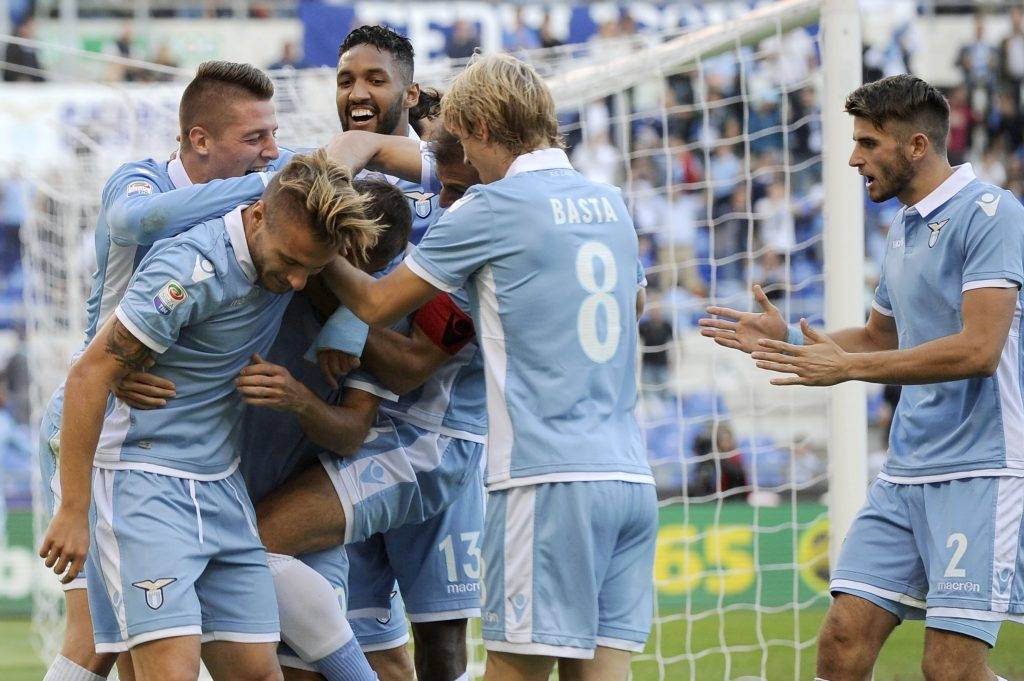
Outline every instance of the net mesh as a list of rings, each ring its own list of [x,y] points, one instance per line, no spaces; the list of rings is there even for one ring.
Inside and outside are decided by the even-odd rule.
[[[648,279],[648,313],[642,323],[641,396],[638,412],[658,486],[661,515],[655,571],[655,618],[649,645],[633,662],[634,679],[806,678],[811,670],[810,648],[826,603],[828,533],[826,508],[827,412],[822,395],[806,389],[772,387],[745,356],[718,347],[698,335],[695,324],[707,303],[752,309],[751,285],[760,283],[788,318],[820,322],[825,282],[822,269],[821,56],[815,3],[789,0],[764,7],[729,23],[685,35],[644,35],[526,54],[552,84],[571,158],[578,169],[594,179],[621,185],[637,226]],[[29,221],[23,227],[27,328],[36,423],[81,341],[92,256],[91,237],[104,181],[120,163],[149,156],[166,157],[173,147],[180,81],[134,86],[85,83],[14,93],[11,117],[31,135],[0,150],[0,157],[21,167],[33,190]],[[281,143],[295,147],[320,146],[338,129],[332,70],[275,74]],[[35,593],[35,630],[41,655],[50,660],[61,639],[61,597],[51,578],[40,570]],[[458,65],[445,63],[419,68],[420,82],[442,86]],[[483,656],[476,630],[470,671],[482,673]],[[37,535],[45,529],[37,501]]]

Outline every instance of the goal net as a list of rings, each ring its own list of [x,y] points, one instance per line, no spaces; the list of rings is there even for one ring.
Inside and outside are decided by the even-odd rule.
[[[642,326],[640,419],[658,486],[660,509],[653,631],[646,650],[633,659],[634,679],[798,679],[813,676],[813,645],[827,602],[830,517],[842,532],[864,487],[864,392],[772,387],[747,356],[717,346],[697,333],[696,321],[709,303],[752,310],[751,286],[759,283],[788,319],[834,324],[863,319],[861,191],[854,175],[825,169],[842,166],[849,148],[849,130],[843,128],[842,99],[858,83],[849,76],[849,61],[859,70],[860,41],[856,10],[821,24],[822,5],[819,0],[782,0],[718,20],[698,30],[672,34],[635,34],[521,55],[538,67],[552,86],[572,161],[587,176],[621,186],[637,227],[648,280],[647,311]],[[122,162],[149,156],[166,157],[175,145],[177,100],[188,73],[171,73],[175,82],[135,86],[83,83],[16,93],[11,114],[32,133],[33,144],[0,149],[0,158],[20,164],[34,189],[30,218],[23,229],[29,345],[36,421],[81,341],[91,262],[91,237],[103,181]],[[331,70],[275,75],[281,144],[298,147],[321,145],[338,129]],[[41,655],[49,660],[59,643],[61,598],[50,576],[40,570],[35,593],[35,629]],[[420,83],[442,86],[459,66],[445,63],[417,66]],[[473,674],[482,672],[482,651],[476,639],[471,651]],[[846,485],[829,485],[830,471],[848,475]],[[839,438],[838,412],[849,431]]]

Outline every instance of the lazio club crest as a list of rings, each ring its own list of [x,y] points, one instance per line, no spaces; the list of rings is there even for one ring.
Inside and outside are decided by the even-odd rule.
[[[145,580],[133,583],[132,585],[145,591],[147,604],[150,608],[155,610],[160,608],[164,602],[164,597],[163,588],[176,581],[176,578],[161,578],[156,580]]]

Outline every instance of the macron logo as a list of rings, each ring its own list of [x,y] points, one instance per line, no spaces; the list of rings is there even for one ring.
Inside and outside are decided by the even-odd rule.
[[[994,195],[991,193],[985,193],[977,203],[988,217],[993,217],[995,214],[1001,197]]]
[[[214,266],[212,262],[197,254],[193,271],[191,276],[194,283],[199,283],[214,276]]]

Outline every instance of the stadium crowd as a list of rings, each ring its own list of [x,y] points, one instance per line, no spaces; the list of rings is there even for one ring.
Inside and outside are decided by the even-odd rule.
[[[631,93],[628,153],[623,154],[615,106],[609,99],[563,121],[574,166],[592,179],[626,187],[648,275],[650,302],[640,330],[644,344],[642,386],[645,400],[665,403],[659,409],[684,415],[684,426],[648,424],[648,449],[653,461],[679,461],[680,450],[693,463],[662,480],[665,494],[685,492],[698,496],[735,486],[779,487],[790,481],[789,450],[751,432],[738,437],[710,431],[712,416],[729,417],[720,395],[679,395],[673,366],[685,353],[678,340],[694,327],[709,297],[725,304],[741,304],[751,283],[762,283],[773,299],[789,295],[789,317],[820,320],[822,308],[822,190],[820,182],[821,129],[815,91],[816,45],[812,37],[801,33],[781,46],[766,44],[757,55],[745,51],[743,72],[734,53],[704,62],[700,88],[696,72],[682,73]],[[956,49],[961,82],[947,91],[951,107],[950,158],[954,163],[970,161],[979,177],[1024,196],[1024,10],[1018,6],[1010,10],[1011,35],[998,42],[989,39],[979,13],[974,40]],[[0,436],[8,497],[27,498],[28,478],[10,471],[27,471],[31,446],[24,344],[23,273],[18,233],[32,199],[27,181],[11,174],[0,179]],[[899,206],[895,199],[876,205],[866,199],[866,298],[874,288],[884,252],[888,227]],[[914,31],[900,25],[887,45],[864,50],[864,82],[909,69]],[[518,13],[514,28],[503,34],[504,48],[512,53],[560,44],[545,21],[538,30],[527,25]],[[3,80],[42,80],[33,51],[8,45]],[[481,44],[475,25],[459,20],[444,47],[449,58],[466,58]],[[628,13],[601,25],[593,41],[597,47],[639,33]],[[117,54],[173,65],[175,57],[165,48],[152,55],[136,55],[131,30],[126,30],[114,47]],[[269,69],[302,68],[304,62],[297,46],[289,42]],[[883,426],[893,405],[890,391],[870,405],[873,420]],[[718,465],[719,480],[710,480],[702,465],[715,458],[738,463],[735,467]],[[822,466],[806,443],[806,477],[818,476]],[[124,68],[119,80],[148,80],[146,73]],[[18,25],[16,34],[31,38],[33,27],[31,19]],[[788,82],[784,93],[774,84]]]

